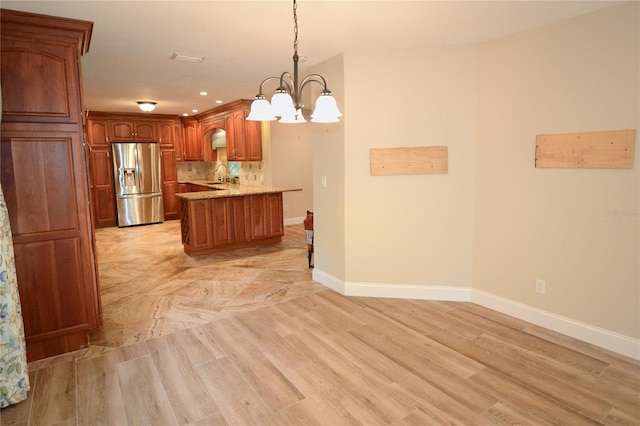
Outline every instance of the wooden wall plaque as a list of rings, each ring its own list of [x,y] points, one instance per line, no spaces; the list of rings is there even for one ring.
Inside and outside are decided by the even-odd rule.
[[[634,146],[635,130],[629,129],[627,130],[601,131],[559,134],[536,135],[536,147],[535,168],[633,168]]]
[[[423,174],[446,174],[448,171],[448,151],[447,146],[424,146],[421,147],[379,148],[374,148],[370,150],[371,175],[376,176]]]

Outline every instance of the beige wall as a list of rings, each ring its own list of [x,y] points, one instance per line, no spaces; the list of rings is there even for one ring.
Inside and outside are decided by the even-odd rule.
[[[312,123],[313,159],[313,176],[314,236],[315,264],[316,270],[343,280],[345,272],[345,190],[344,119],[340,123],[328,124]],[[328,87],[332,92],[338,103],[339,109],[344,112],[346,108],[343,82],[344,74],[343,56],[337,56],[313,68],[311,72],[318,73],[324,76],[328,83]],[[311,99],[315,99],[319,91],[319,85],[311,85],[313,95]],[[326,186],[322,185],[322,177],[326,177]]]
[[[544,133],[639,128],[638,5],[637,1],[484,44],[379,52],[347,52],[313,70],[345,87],[337,96],[345,115],[340,125],[313,126],[314,207],[316,214],[316,278],[348,293],[350,284],[362,294],[421,298],[421,288],[466,290],[470,301],[480,296],[571,325],[575,322],[584,330],[631,337],[629,353],[637,351],[640,321],[639,160],[638,148],[633,170],[604,170],[534,169],[535,134]],[[449,174],[443,175],[372,177],[369,172],[369,148],[447,144],[449,148]],[[535,279],[546,279],[547,295],[535,294]],[[327,176],[327,188],[320,187],[321,176]]]
[[[473,276],[474,288],[628,336],[640,338],[639,216],[639,151],[636,144],[635,168],[623,170],[534,169],[535,134],[639,128],[639,59],[638,6],[636,2],[487,43],[480,47],[477,182]],[[535,279],[546,280],[546,295],[535,294]]]
[[[270,128],[271,172],[271,184],[276,187],[293,188],[302,188],[302,191],[288,192],[283,193],[283,204],[285,224],[300,223],[306,215],[306,210],[313,210],[313,182],[311,126],[309,122],[301,124],[281,124],[275,121],[269,122]]]
[[[345,180],[346,282],[427,285],[471,286],[473,199],[475,168],[475,136],[477,47],[463,47],[431,48],[421,50],[347,54],[345,61],[345,96],[349,113],[345,115]],[[449,174],[389,176],[370,176],[370,148],[379,148],[448,145]]]

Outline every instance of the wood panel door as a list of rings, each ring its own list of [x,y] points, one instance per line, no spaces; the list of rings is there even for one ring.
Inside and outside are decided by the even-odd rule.
[[[111,133],[114,141],[138,141],[145,142],[143,141],[152,142],[157,141],[157,137],[155,129],[155,123],[152,121],[145,121],[113,120],[111,123]]]
[[[268,215],[267,218],[267,236],[271,237],[284,235],[283,212],[282,193],[275,194],[268,194],[264,195]]]
[[[43,132],[20,136],[12,132],[3,132],[0,148],[0,170],[13,236],[17,277],[23,311],[29,361],[85,347],[89,332],[98,328],[101,322],[97,280],[92,267],[94,260],[86,186],[86,176],[83,172],[79,134]]]
[[[213,237],[213,246],[225,246],[233,243],[233,219],[230,198],[219,198],[217,199],[211,199],[211,206]]]
[[[179,215],[179,205],[178,200],[175,195],[178,191],[177,172],[177,168],[175,154],[175,150],[162,150],[161,153],[162,186],[164,211],[165,220],[177,219]]]
[[[193,200],[188,203],[188,208],[189,224],[191,239],[188,243],[192,249],[200,249],[213,247],[211,203],[209,199],[202,200]]]
[[[136,141],[147,142],[156,142],[158,139],[156,132],[155,122],[151,121],[142,121],[138,122],[134,121],[133,126],[134,136]]]
[[[7,65],[0,68],[2,87],[2,117],[0,143],[0,178],[6,201],[13,237],[16,271],[26,337],[28,362],[87,347],[89,333],[101,326],[101,310],[89,199],[87,168],[83,139],[83,121],[80,56],[88,50],[92,22],[18,12],[3,9],[1,15],[1,62]]]
[[[92,148],[103,148],[107,149],[110,148],[110,125],[109,120],[99,119],[88,119],[87,122],[87,131],[88,141]]]
[[[232,228],[233,242],[238,243],[251,242],[251,228],[250,205],[249,197],[232,197],[229,198],[231,206],[231,214],[233,218],[233,224]]]
[[[157,123],[158,129],[158,137],[161,149],[166,150],[171,150],[175,149],[175,130],[174,121],[170,121],[160,121]]]
[[[119,120],[115,120],[111,122],[111,132],[115,141],[129,141],[134,139],[134,133],[133,122],[127,120],[125,121]]]
[[[266,238],[268,234],[268,230],[267,226],[268,220],[267,206],[265,197],[262,195],[254,195],[249,197],[250,201],[250,213],[251,239],[257,239]]]
[[[198,130],[199,126],[197,122],[193,121],[183,122],[183,161],[202,161],[203,158],[202,141]]]
[[[235,161],[247,161],[247,150],[245,125],[246,117],[246,112],[244,109],[236,111],[232,112],[233,118],[233,140],[235,151]]]
[[[262,145],[261,122],[257,121],[245,121],[246,135],[246,161],[263,161],[262,149]]]
[[[95,224],[97,227],[116,226],[115,194],[113,176],[113,167],[110,150],[106,149],[92,149],[90,156],[90,188],[92,192],[92,200]]]

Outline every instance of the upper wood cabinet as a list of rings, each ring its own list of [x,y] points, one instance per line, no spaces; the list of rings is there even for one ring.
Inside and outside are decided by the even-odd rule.
[[[89,119],[86,124],[88,141],[91,147],[98,148],[110,148],[110,124],[109,120],[105,119]]]
[[[239,100],[204,112],[193,117],[201,123],[204,138],[203,142],[205,149],[204,153],[207,153],[206,148],[210,146],[210,140],[207,140],[207,136],[210,136],[210,129],[217,127],[222,127],[226,132],[226,145],[227,159],[230,161],[262,161],[262,145],[261,122],[251,121],[245,120],[249,113],[251,101],[245,100]],[[206,157],[204,161],[213,161]]]
[[[0,178],[6,201],[13,238],[16,271],[26,338],[28,362],[88,347],[88,335],[101,326],[101,305],[88,190],[83,123],[81,75],[81,55],[87,52],[93,24],[89,22],[1,9],[0,17],[1,48],[2,114],[0,145]]]
[[[134,121],[112,120],[111,125],[113,137],[113,141],[157,141],[158,139],[155,123],[152,121]]]
[[[200,124],[194,120],[183,120],[183,161],[203,161],[203,144]]]
[[[157,126],[158,142],[160,143],[161,149],[169,149],[174,150],[176,147],[175,121],[171,120],[172,121],[166,120],[168,121],[157,121]]]

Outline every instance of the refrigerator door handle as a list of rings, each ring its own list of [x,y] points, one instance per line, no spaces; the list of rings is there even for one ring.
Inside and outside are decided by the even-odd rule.
[[[152,198],[161,195],[161,193],[146,193],[144,194],[131,194],[121,195],[117,197],[122,199],[129,198]]]

